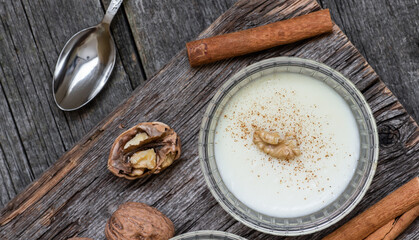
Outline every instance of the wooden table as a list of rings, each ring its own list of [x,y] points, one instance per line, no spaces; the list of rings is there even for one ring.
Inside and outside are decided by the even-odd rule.
[[[35,1],[0,1],[0,89],[1,108],[0,125],[1,130],[0,147],[0,202],[2,206],[39,176],[117,106],[126,99],[135,88],[141,85],[161,68],[177,52],[184,47],[184,43],[192,39],[235,2],[230,0],[196,1],[151,1],[127,0],[114,21],[112,29],[118,50],[118,60],[111,81],[98,98],[81,110],[69,113],[60,111],[53,102],[51,91],[51,80],[57,58],[62,47],[71,35],[81,29],[98,23],[109,1],[88,1],[82,0],[58,1]],[[419,120],[419,61],[417,39],[419,26],[418,5],[413,1],[393,1],[390,6],[387,1],[336,1],[340,4],[330,1],[320,1],[321,6],[330,8],[333,18],[403,104],[409,114]],[[390,125],[384,125],[380,130],[381,147],[390,152],[399,151],[397,146],[402,129],[398,129]],[[401,181],[383,185],[382,197],[407,179],[402,176],[393,176],[388,179]],[[416,221],[403,235],[406,240],[418,235],[418,224]],[[391,168],[381,172],[390,176],[392,172]],[[393,168],[401,167],[396,164],[389,164]],[[413,161],[418,158],[418,154],[413,154]],[[408,122],[408,118],[400,118]],[[382,180],[387,178],[378,176]]]

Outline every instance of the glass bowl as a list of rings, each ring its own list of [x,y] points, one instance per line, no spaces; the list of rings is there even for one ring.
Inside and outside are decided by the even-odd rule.
[[[292,57],[279,57],[261,61],[245,68],[236,74],[221,87],[210,102],[203,118],[199,136],[199,148],[200,164],[207,184],[212,194],[222,207],[237,220],[246,225],[259,231],[274,235],[291,236],[309,234],[327,228],[340,220],[352,210],[360,201],[365,194],[371,182],[376,169],[378,154],[378,137],[376,125],[371,111],[366,101],[354,84],[338,72],[323,64],[310,60]],[[346,102],[350,108],[358,126],[360,141],[360,154],[355,171],[349,183],[343,192],[331,203],[318,211],[311,214],[299,217],[283,218],[269,216],[258,212],[245,205],[232,194],[223,182],[217,167],[214,151],[214,139],[216,126],[224,107],[237,91],[250,82],[259,77],[274,72],[291,72],[310,76],[325,83],[336,91]]]
[[[205,230],[203,231],[199,231],[187,233],[171,238],[170,240],[248,240],[246,239],[241,237],[230,233],[218,231],[209,230]]]

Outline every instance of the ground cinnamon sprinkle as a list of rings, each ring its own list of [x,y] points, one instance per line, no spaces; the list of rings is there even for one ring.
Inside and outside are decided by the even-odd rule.
[[[284,107],[280,107],[273,111],[272,106],[266,106],[255,102],[245,111],[242,109],[235,111],[230,115],[224,115],[224,118],[228,118],[232,123],[226,127],[226,131],[230,133],[232,137],[235,141],[239,139],[246,142],[245,147],[249,149],[257,150],[252,142],[253,132],[258,129],[264,129],[267,131],[278,132],[284,134],[288,132],[292,134],[302,146],[302,155],[298,157],[292,163],[288,160],[280,160],[279,164],[282,165],[282,170],[286,166],[293,166],[294,176],[298,172],[306,174],[304,182],[298,183],[299,189],[311,189],[310,183],[320,177],[316,172],[321,168],[313,169],[314,164],[318,162],[323,161],[330,156],[331,143],[325,141],[320,130],[327,121],[309,113],[301,114],[301,111],[291,99],[295,92],[283,89],[276,93],[277,101],[282,102]],[[266,159],[266,165],[275,169],[278,164],[279,161],[268,156]],[[294,180],[282,175],[280,183],[292,182]],[[311,108],[318,108],[315,104]],[[318,157],[321,153],[323,157]],[[314,129],[314,131],[307,130]]]

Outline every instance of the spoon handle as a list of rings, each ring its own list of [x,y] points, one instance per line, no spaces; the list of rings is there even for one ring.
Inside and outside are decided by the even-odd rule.
[[[102,21],[102,23],[110,24],[113,18],[121,5],[123,1],[124,0],[112,0],[110,4]]]

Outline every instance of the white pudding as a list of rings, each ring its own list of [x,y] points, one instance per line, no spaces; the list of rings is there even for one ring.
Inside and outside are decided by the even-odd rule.
[[[243,203],[258,212],[275,217],[298,217],[313,213],[328,205],[342,193],[352,178],[359,157],[360,143],[358,130],[355,119],[349,107],[341,96],[330,87],[324,83],[311,77],[294,73],[274,73],[252,81],[233,95],[224,108],[217,124],[214,142],[214,149],[217,166],[221,176],[228,189]],[[302,154],[291,160],[281,160],[271,157],[260,150],[252,141],[254,131],[259,129],[284,134],[289,133],[294,135],[298,142]]]

